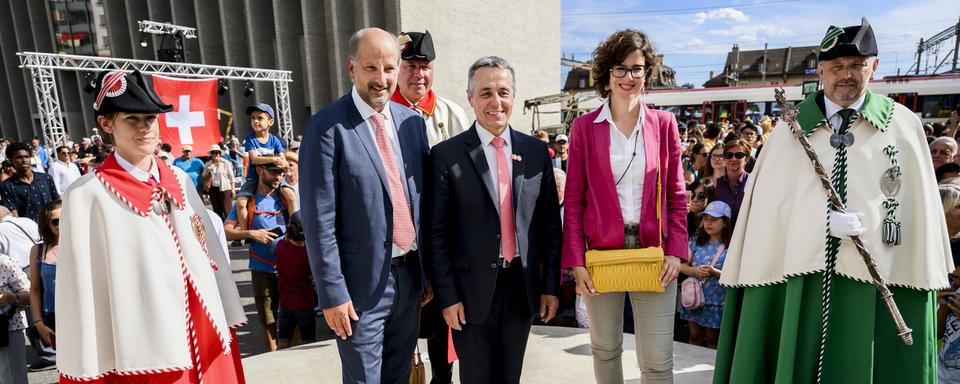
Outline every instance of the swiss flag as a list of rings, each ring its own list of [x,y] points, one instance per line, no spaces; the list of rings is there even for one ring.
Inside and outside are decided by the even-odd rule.
[[[159,115],[160,134],[161,142],[170,144],[172,148],[172,155],[178,157],[182,154],[181,149],[182,145],[192,145],[194,156],[206,156],[209,148],[213,145],[222,141],[218,118],[217,93],[217,79],[183,79],[152,75],[155,90],[164,103],[173,105],[173,111]]]

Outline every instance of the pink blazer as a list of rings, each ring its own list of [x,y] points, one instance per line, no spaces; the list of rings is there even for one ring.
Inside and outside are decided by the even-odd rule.
[[[597,109],[574,120],[571,132],[566,184],[564,196],[564,239],[562,253],[562,268],[584,265],[585,239],[592,249],[618,249],[624,246],[624,224],[615,187],[610,160],[610,126],[608,122],[594,123],[601,110]],[[639,238],[641,248],[660,245],[656,214],[657,164],[661,165],[663,241],[664,253],[686,260],[688,256],[688,240],[686,224],[687,209],[685,187],[682,174],[680,140],[674,115],[670,112],[649,109],[645,105],[641,108],[644,115],[643,133],[646,165],[641,210]]]

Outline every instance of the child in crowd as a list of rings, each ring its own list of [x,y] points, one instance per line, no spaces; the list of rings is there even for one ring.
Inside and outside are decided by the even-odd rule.
[[[285,148],[282,140],[268,131],[274,125],[274,109],[266,103],[258,103],[247,107],[246,112],[250,116],[252,132],[245,137],[243,144],[249,163],[247,174],[247,178],[237,194],[237,218],[241,229],[246,229],[248,218],[247,201],[255,195],[258,181],[256,170],[257,166],[270,163],[284,169],[288,166],[285,159],[282,155]],[[289,190],[290,194],[285,193],[284,197],[291,200],[295,198]]]
[[[681,305],[679,309],[681,319],[689,321],[690,344],[716,349],[718,340],[726,289],[719,284],[722,267],[732,234],[732,228],[730,224],[731,212],[730,206],[721,201],[710,202],[702,213],[702,223],[689,243],[690,261],[681,265],[681,272],[691,278],[699,278],[704,300],[702,308],[688,309]]]
[[[317,305],[317,298],[307,253],[304,243],[304,235],[299,212],[292,215],[287,227],[285,238],[279,241],[275,252],[279,294],[278,345],[280,349],[315,341],[316,315],[314,309]],[[294,336],[296,330],[299,330],[299,344]]]

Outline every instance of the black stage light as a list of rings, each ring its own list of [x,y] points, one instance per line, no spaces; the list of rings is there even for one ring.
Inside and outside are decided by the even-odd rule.
[[[229,84],[227,80],[223,79],[219,79],[218,82],[218,87],[217,94],[221,96],[225,95],[229,89]]]
[[[96,76],[90,73],[84,74],[84,83],[83,90],[87,93],[91,93],[91,94],[95,91],[96,87]]]
[[[247,79],[244,83],[244,93],[243,93],[245,97],[250,97],[254,92],[254,87],[252,81],[248,80]]]

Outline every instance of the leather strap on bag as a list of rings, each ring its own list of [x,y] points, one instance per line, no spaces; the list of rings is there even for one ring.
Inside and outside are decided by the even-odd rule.
[[[719,258],[719,256],[723,251],[725,249],[725,245],[721,243],[710,264],[711,267],[714,267]]]
[[[662,248],[663,246],[663,237],[662,208],[661,173],[660,163],[658,158],[657,165],[657,202],[656,207],[657,211],[656,213],[658,225],[659,241],[659,247]]]
[[[43,242],[40,240],[34,239],[24,228],[12,220],[9,220],[4,222],[12,224],[15,226],[29,239],[35,244],[40,244]]]

